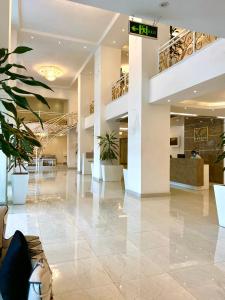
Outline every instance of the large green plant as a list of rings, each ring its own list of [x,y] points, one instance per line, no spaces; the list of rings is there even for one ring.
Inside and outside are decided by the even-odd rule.
[[[225,158],[225,153],[224,149],[225,145],[225,132],[221,134],[220,137],[221,142],[220,140],[220,146],[221,150],[219,154],[218,155],[216,162],[217,163],[218,163],[224,160]],[[222,169],[225,171],[225,168]]]
[[[0,110],[0,149],[10,160],[10,168],[19,166],[21,172],[24,167],[24,162],[30,162],[35,147],[41,147],[40,143],[31,130],[26,125],[23,118],[19,117],[16,108],[16,106],[29,111],[33,113],[38,121],[42,124],[42,121],[38,114],[31,108],[26,98],[28,96],[33,96],[40,102],[49,107],[47,102],[44,97],[37,93],[31,92],[32,87],[41,87],[45,89],[51,90],[51,88],[30,76],[23,75],[17,72],[18,69],[27,71],[23,65],[11,63],[8,63],[10,56],[17,53],[19,55],[31,51],[32,49],[28,47],[21,46],[16,48],[13,52],[9,52],[6,48],[0,48],[0,102],[3,106]],[[19,88],[16,84],[20,82],[25,88]]]
[[[101,152],[100,157],[102,161],[106,161],[108,160],[112,162],[112,161],[117,159],[118,157],[119,141],[117,137],[116,138],[116,134],[114,131],[110,133],[107,133],[103,136],[99,136],[97,137],[99,141],[99,145],[101,148]]]

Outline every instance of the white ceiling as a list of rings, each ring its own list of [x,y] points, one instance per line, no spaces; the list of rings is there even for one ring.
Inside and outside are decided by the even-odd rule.
[[[42,79],[36,72],[40,65],[55,65],[60,67],[66,73],[55,81],[52,86],[65,87],[69,87],[85,62],[94,52],[101,40],[105,38],[105,34],[118,16],[117,14],[97,8],[91,7],[65,0],[13,0],[13,26],[17,26],[18,34],[18,44],[28,46],[35,50],[27,54],[23,55],[23,62],[27,67],[30,73],[38,79]]]
[[[163,23],[202,32],[214,34],[220,37],[225,37],[225,20],[224,16],[225,8],[225,0],[215,0],[217,1],[208,0],[140,0],[70,0],[72,1],[81,3],[125,14],[132,16],[139,17],[152,20],[156,19]],[[163,2],[169,2],[169,6],[162,8],[159,4]]]
[[[182,100],[177,102],[177,103],[172,104],[172,106],[171,111],[175,112],[188,113],[192,113],[205,116],[224,116],[225,118],[225,91],[224,89],[220,89],[220,90],[204,94],[205,95],[198,95],[202,91],[198,91],[193,98],[182,99]]]

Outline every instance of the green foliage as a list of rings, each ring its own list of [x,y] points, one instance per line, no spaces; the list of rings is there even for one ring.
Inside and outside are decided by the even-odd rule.
[[[102,161],[105,161],[110,160],[111,162],[116,159],[118,158],[119,141],[117,137],[116,138],[116,134],[114,131],[110,133],[106,133],[105,136],[99,136],[97,137],[99,141],[99,145],[101,148],[101,153],[100,157]]]
[[[40,143],[33,133],[26,125],[23,118],[20,118],[17,113],[16,106],[32,112],[38,121],[42,124],[41,118],[31,108],[26,98],[28,96],[33,96],[40,102],[49,107],[48,103],[44,97],[36,93],[19,88],[15,85],[19,82],[23,83],[23,85],[31,87],[39,87],[50,90],[52,89],[41,82],[36,80],[32,77],[20,74],[14,71],[16,69],[27,70],[23,65],[6,63],[11,54],[23,54],[32,50],[30,47],[20,46],[10,53],[7,48],[0,48],[0,102],[6,110],[4,111],[0,110],[0,150],[9,158],[10,164],[9,169],[19,166],[20,170],[24,169],[24,162],[29,162],[32,158],[35,147],[41,147]]]
[[[219,154],[218,155],[217,159],[215,163],[219,163],[219,162],[224,160],[225,158],[225,153],[224,149],[225,145],[225,132],[221,134],[220,137],[221,140],[220,145],[221,150]],[[225,168],[222,169],[225,171]]]

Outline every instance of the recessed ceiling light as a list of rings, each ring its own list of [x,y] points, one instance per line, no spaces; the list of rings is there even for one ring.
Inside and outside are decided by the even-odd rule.
[[[122,32],[125,32],[125,28],[122,28]]]
[[[114,39],[113,44],[116,44],[116,41]]]
[[[171,102],[171,100],[169,99],[166,101]]]
[[[197,90],[192,91],[196,94],[197,92]]]
[[[58,44],[61,45],[61,41],[58,41]]]
[[[88,49],[87,48],[86,44],[85,46],[83,46],[84,49]]]
[[[160,3],[160,7],[164,8],[169,6],[170,3],[168,1],[164,1]]]
[[[34,39],[34,36],[31,36],[31,39]]]

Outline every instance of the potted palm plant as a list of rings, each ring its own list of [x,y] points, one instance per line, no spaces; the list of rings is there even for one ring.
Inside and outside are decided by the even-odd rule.
[[[225,185],[214,184],[214,190],[216,202],[218,219],[219,223],[220,226],[225,227]],[[220,144],[221,150],[217,158],[216,163],[218,163],[225,160],[225,153],[224,149],[225,145],[225,132],[220,135],[221,142]],[[225,171],[225,168],[223,168],[223,171]]]
[[[100,157],[102,162],[103,162],[101,166],[102,176],[103,181],[120,181],[122,177],[122,166],[118,164],[118,159],[119,141],[117,137],[116,138],[116,134],[114,131],[110,133],[107,133],[103,136],[99,136],[97,137],[99,141],[99,145],[101,148],[101,152]]]
[[[41,147],[40,143],[29,127],[25,124],[24,119],[18,116],[16,106],[20,107],[33,113],[38,121],[42,124],[42,121],[38,114],[36,114],[30,106],[25,96],[34,96],[36,100],[41,102],[49,107],[47,102],[44,97],[29,90],[33,87],[40,87],[51,90],[48,86],[43,83],[36,80],[32,77],[20,74],[16,70],[20,69],[25,70],[27,69],[22,65],[8,63],[9,56],[15,54],[22,54],[32,50],[32,48],[21,46],[16,48],[13,52],[10,52],[5,48],[0,49],[0,103],[2,104],[2,108],[0,112],[0,125],[1,129],[0,136],[0,150],[5,154],[9,161],[9,170],[13,170],[12,178],[13,200],[14,204],[24,204],[26,198],[28,183],[28,173],[26,166],[32,158],[33,151],[35,147]],[[22,83],[25,88],[19,88],[17,83]],[[29,87],[28,91],[26,87]]]

